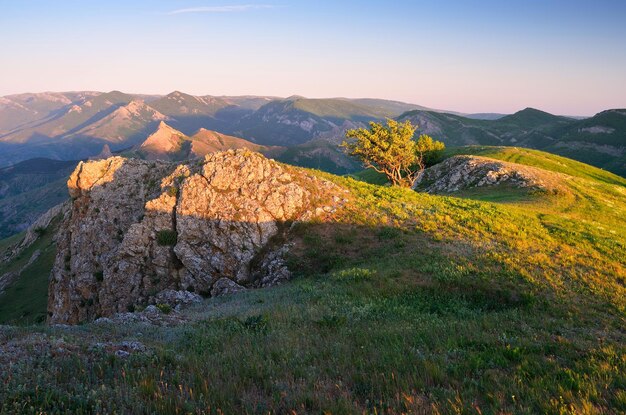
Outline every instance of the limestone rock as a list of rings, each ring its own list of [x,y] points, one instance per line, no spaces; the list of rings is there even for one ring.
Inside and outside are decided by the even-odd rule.
[[[440,163],[425,170],[415,187],[430,193],[450,193],[475,188],[490,186],[506,185],[518,188],[523,188],[535,190],[557,192],[563,190],[555,178],[556,174],[549,174],[539,169],[518,164],[491,159],[484,157],[462,155],[449,158]]]
[[[291,273],[287,267],[285,260],[285,256],[289,250],[290,246],[287,244],[282,246],[278,249],[270,252],[265,256],[261,265],[259,274],[256,279],[256,284],[260,287],[266,287],[280,284],[291,279]]]
[[[203,298],[199,295],[188,291],[180,290],[178,291],[169,289],[158,293],[155,297],[157,304],[166,304],[172,307],[177,309],[183,306],[188,306],[192,304],[201,302]]]
[[[213,285],[211,291],[211,295],[214,297],[232,294],[245,290],[245,287],[238,284],[230,279],[226,278],[219,278]]]
[[[180,165],[165,162],[135,160],[116,157],[79,164],[67,183],[72,199],[71,211],[64,221],[57,239],[58,252],[50,281],[48,310],[50,322],[72,324],[127,312],[159,302],[159,297],[185,291],[207,296],[233,292],[248,287],[266,286],[286,280],[291,276],[281,258],[286,251],[281,248],[288,242],[289,226],[293,221],[310,220],[320,215],[330,215],[345,202],[341,189],[302,170],[282,165],[248,150],[218,152]]]

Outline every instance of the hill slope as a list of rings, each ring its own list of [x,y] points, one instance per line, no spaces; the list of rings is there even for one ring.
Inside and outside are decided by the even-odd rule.
[[[450,146],[477,145],[496,145],[519,146],[542,150],[561,155],[606,169],[622,176],[626,176],[626,110],[611,110],[602,112],[590,118],[579,120],[556,116],[532,108],[528,108],[514,114],[493,120],[475,120],[451,114],[436,113],[429,111],[413,111],[403,114],[400,119],[409,119],[414,124],[419,126],[418,133],[430,134]]]
[[[158,321],[180,321],[176,327],[132,322],[131,318],[76,327],[39,328],[0,328],[0,364],[11,362],[12,371],[0,373],[0,409],[7,411],[25,404],[45,410],[120,412],[132,411],[172,413],[183,404],[191,412],[217,408],[224,413],[297,411],[343,413],[362,412],[599,413],[618,414],[626,409],[625,315],[626,311],[626,190],[607,175],[597,180],[591,167],[576,177],[560,173],[554,177],[572,194],[562,199],[557,194],[497,203],[377,186],[312,171],[347,191],[348,203],[323,220],[304,221],[290,228],[293,245],[286,260],[295,280],[276,288],[246,291],[235,295],[207,299],[187,310],[175,311],[163,306]],[[518,161],[543,162],[541,153],[530,152]],[[570,169],[577,164],[561,166],[546,156],[546,165]],[[85,398],[65,401],[67,395]],[[499,149],[486,149],[497,157]],[[153,311],[135,314],[143,318]]]
[[[68,198],[66,184],[67,178],[76,165],[77,161],[61,161],[45,159],[34,159],[22,162],[10,167],[0,169],[0,238],[4,238],[24,230],[40,216],[53,206],[57,205]]]

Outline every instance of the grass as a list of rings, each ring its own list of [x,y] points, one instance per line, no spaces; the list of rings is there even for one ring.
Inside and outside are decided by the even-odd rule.
[[[296,242],[288,260],[296,279],[287,285],[211,299],[187,312],[193,323],[176,327],[116,326],[87,325],[68,329],[38,326],[0,330],[0,344],[43,335],[54,349],[41,344],[0,374],[0,412],[55,413],[333,413],[483,413],[618,414],[626,411],[626,205],[624,186],[589,177],[564,178],[568,193],[499,203],[415,193],[409,190],[374,185],[316,172],[350,190],[351,204],[337,214],[334,223],[308,222],[293,227]],[[152,352],[123,358],[91,351],[93,342],[139,340]],[[58,344],[69,352],[57,352]]]
[[[21,232],[4,239],[0,240],[0,252],[4,252],[8,249],[14,246],[18,243],[23,239],[25,233]]]
[[[385,175],[376,171],[372,169],[366,169],[355,173],[351,175],[354,179],[372,184],[378,185],[382,186],[387,184],[389,182]]]

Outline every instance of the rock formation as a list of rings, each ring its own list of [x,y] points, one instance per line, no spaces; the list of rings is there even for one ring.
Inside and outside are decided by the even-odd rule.
[[[65,220],[57,237],[58,251],[50,282],[48,309],[50,323],[75,324],[157,303],[163,292],[188,291],[207,296],[235,292],[245,288],[272,285],[290,277],[282,258],[288,247],[290,222],[312,219],[316,215],[332,213],[344,200],[338,187],[295,168],[281,165],[247,149],[209,154],[205,158],[178,165],[159,161],[152,162],[118,157],[79,164],[67,183],[72,200],[71,212]]]
[[[505,185],[532,190],[557,192],[562,190],[562,186],[558,183],[559,175],[554,173],[547,173],[540,169],[513,163],[477,156],[460,155],[449,158],[440,163],[425,170],[415,186],[421,190],[431,193],[450,193],[479,187]]]

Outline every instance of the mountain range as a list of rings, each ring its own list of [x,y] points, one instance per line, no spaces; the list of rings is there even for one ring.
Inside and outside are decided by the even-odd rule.
[[[291,146],[309,142],[317,138],[336,138],[347,128],[362,124],[369,120],[398,116],[408,110],[422,107],[384,100],[348,100],[344,99],[312,100],[299,97],[284,99],[272,97],[231,97],[193,96],[176,91],[165,96],[131,95],[113,91],[108,93],[88,92],[26,94],[3,97],[0,101],[0,167],[36,157],[66,160],[83,159],[99,154],[106,144],[114,152],[126,150],[139,144],[156,131],[160,123],[164,121],[187,136],[195,135],[200,129],[215,130],[223,134],[239,136],[259,145],[282,145]]]
[[[445,142],[448,146],[481,145],[516,146],[537,149],[564,156],[602,168],[622,176],[626,176],[626,109],[617,109],[607,110],[585,119],[574,119],[550,114],[530,107],[521,111],[494,120],[472,119],[458,115],[419,110],[407,112],[400,116],[399,120],[409,120],[415,125],[419,125],[419,132],[431,135]]]
[[[203,129],[245,140],[254,145],[284,148],[270,155],[284,162],[340,173],[354,172],[360,168],[359,164],[345,156],[337,147],[347,129],[366,126],[369,121],[380,121],[386,118],[407,119],[419,126],[418,133],[427,133],[451,146],[479,144],[484,145],[511,145],[541,149],[589,163],[626,176],[626,109],[607,110],[585,119],[558,116],[530,108],[508,115],[491,113],[469,114],[434,109],[414,104],[378,99],[349,99],[343,98],[311,99],[298,96],[284,98],[265,96],[195,96],[176,91],[164,96],[139,94],[128,94],[117,91],[106,92],[83,91],[79,92],[20,94],[0,97],[0,167],[37,157],[64,160],[85,159],[100,154],[105,146],[115,153],[128,151],[140,145],[160,128],[162,121],[186,137],[193,137]]]

